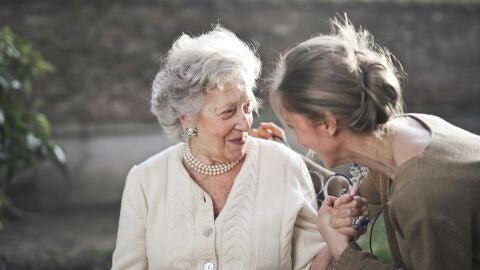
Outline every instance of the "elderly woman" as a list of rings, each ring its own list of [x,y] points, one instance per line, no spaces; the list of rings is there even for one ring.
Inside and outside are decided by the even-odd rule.
[[[154,81],[151,108],[167,134],[184,140],[132,168],[128,175],[123,195],[116,247],[113,257],[113,269],[306,269],[327,267],[329,260],[329,253],[316,227],[317,205],[314,191],[307,170],[299,155],[277,143],[247,136],[252,124],[252,111],[257,109],[258,103],[253,94],[256,80],[260,72],[260,62],[251,48],[241,41],[232,33],[218,26],[211,31],[197,37],[183,35],[174,43]],[[349,219],[348,214],[359,215],[362,208],[361,203],[351,204],[352,209],[343,219]]]
[[[358,192],[370,202],[370,214],[375,215],[374,209],[383,210],[388,239],[396,266],[385,265],[369,253],[361,251],[343,235],[338,233],[332,224],[337,224],[334,208],[337,202],[331,196],[323,203],[319,213],[318,227],[336,259],[336,269],[394,269],[398,267],[409,269],[480,269],[480,165],[480,137],[452,125],[437,117],[423,114],[401,114],[402,96],[398,71],[393,63],[394,59],[387,51],[374,44],[371,36],[366,30],[358,31],[346,20],[332,20],[334,30],[331,34],[314,37],[289,50],[281,59],[271,92],[271,103],[287,125],[293,128],[299,143],[317,152],[328,168],[343,163],[355,162],[374,170],[362,183]]]

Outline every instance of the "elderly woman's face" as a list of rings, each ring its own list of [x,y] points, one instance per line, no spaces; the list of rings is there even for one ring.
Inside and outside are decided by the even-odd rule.
[[[253,119],[252,114],[252,100],[254,97],[247,96],[247,93],[238,89],[234,84],[226,84],[223,91],[216,89],[208,92],[205,96],[205,103],[199,114],[195,124],[198,129],[198,135],[192,138],[190,142],[193,154],[198,156],[199,160],[208,159],[204,161],[226,162],[239,160],[245,155],[245,146],[249,131],[251,127]]]

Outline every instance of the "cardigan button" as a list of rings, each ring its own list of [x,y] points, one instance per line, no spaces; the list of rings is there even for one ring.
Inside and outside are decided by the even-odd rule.
[[[208,263],[205,263],[204,268],[204,270],[214,270],[214,264],[210,262],[206,262]]]
[[[213,228],[209,227],[208,227],[204,230],[203,235],[207,238],[211,236],[213,232]]]

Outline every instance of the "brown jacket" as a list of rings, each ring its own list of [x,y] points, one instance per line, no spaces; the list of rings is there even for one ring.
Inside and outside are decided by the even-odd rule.
[[[379,173],[371,172],[362,183],[358,193],[368,200],[370,216],[375,216],[384,207],[384,216],[388,239],[396,265],[386,265],[369,253],[361,251],[355,244],[350,245],[335,264],[334,269],[420,269],[424,270],[461,269],[480,269],[480,137],[456,127],[435,116],[415,114],[408,115],[421,122],[430,129],[432,136],[431,143],[422,154],[407,161],[398,168],[394,182]]]

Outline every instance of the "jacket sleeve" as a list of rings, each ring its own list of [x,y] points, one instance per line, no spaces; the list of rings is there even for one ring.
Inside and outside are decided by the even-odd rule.
[[[338,270],[389,270],[402,269],[396,267],[392,265],[388,265],[378,260],[375,256],[368,252],[362,251],[360,247],[355,243],[357,242],[352,242],[344,251],[336,262],[332,268]]]
[[[145,227],[146,207],[146,202],[144,193],[141,186],[138,167],[133,167],[128,174],[122,198],[120,214],[119,225],[115,250],[112,259],[112,270],[141,270],[148,269],[148,263],[146,255],[146,231]]]
[[[362,251],[356,242],[352,242],[344,251],[334,265],[332,269],[344,270],[348,269],[369,270],[386,270],[401,269],[392,265],[388,265],[379,260],[372,254],[368,252]],[[380,189],[381,189],[380,185],[384,184],[385,177],[379,173],[372,170],[370,170],[367,176],[363,179],[358,192],[359,195],[367,200],[369,209],[369,215],[371,219],[375,218],[382,211],[382,201]]]
[[[464,269],[472,269],[472,261],[471,240],[459,235],[457,226],[448,220],[442,220],[428,216],[417,214],[410,212],[409,217],[404,217],[399,225],[402,229],[402,233],[407,246],[409,247],[407,256],[412,265],[412,269],[433,270]],[[370,269],[374,270],[379,269],[384,270],[397,268],[382,263],[369,253],[361,251],[356,244],[351,244],[342,254],[339,259],[335,264],[335,269]]]

